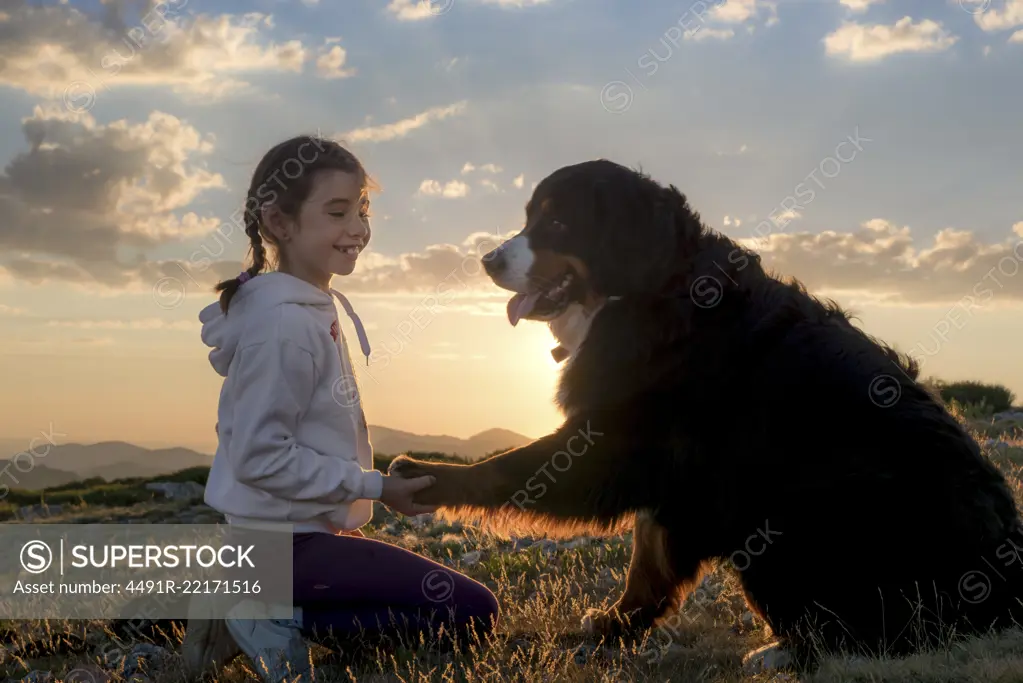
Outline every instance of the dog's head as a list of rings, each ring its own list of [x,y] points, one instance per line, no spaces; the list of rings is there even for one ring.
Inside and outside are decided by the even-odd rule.
[[[662,291],[679,268],[684,242],[699,234],[699,216],[690,212],[684,196],[673,187],[664,188],[643,174],[604,159],[563,167],[539,182],[526,206],[525,226],[519,233],[483,257],[484,268],[495,284],[515,293],[508,303],[508,318],[513,326],[523,319],[551,321],[576,303],[591,311],[609,297]]]

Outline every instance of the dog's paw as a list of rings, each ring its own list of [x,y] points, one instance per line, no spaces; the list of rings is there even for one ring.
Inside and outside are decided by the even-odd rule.
[[[391,463],[388,469],[388,475],[397,476],[403,478],[415,478],[429,474],[424,464],[411,458],[406,455],[398,455]]]
[[[606,611],[594,608],[587,610],[582,619],[581,625],[584,632],[589,635],[614,641],[627,634],[630,630],[628,619],[614,609]]]

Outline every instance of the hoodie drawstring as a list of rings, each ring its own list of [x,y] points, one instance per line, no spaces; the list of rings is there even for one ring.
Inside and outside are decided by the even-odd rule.
[[[331,288],[331,292],[338,300],[353,323],[359,340],[361,349],[366,358],[367,367],[369,364],[369,358],[371,354],[371,349],[363,323],[346,297],[339,292]]]

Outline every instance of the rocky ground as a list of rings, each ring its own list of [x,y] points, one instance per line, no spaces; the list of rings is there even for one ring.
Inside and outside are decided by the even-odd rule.
[[[515,681],[796,681],[790,673],[757,670],[756,662],[744,664],[744,655],[771,642],[770,630],[746,608],[732,573],[724,567],[707,577],[680,612],[639,642],[608,647],[594,642],[580,631],[580,617],[588,607],[607,607],[620,595],[631,552],[631,534],[609,538],[581,537],[564,541],[524,538],[502,541],[481,537],[472,529],[437,521],[430,516],[401,518],[378,504],[373,522],[363,530],[367,535],[427,555],[486,584],[498,595],[502,611],[500,628],[489,641],[456,653],[433,649],[428,642],[386,650],[348,650],[340,654],[317,648],[313,658],[319,681],[464,681],[468,682]],[[0,621],[0,681],[99,683],[124,680],[164,682],[181,681],[179,624],[77,621]],[[901,660],[836,659],[827,661],[816,674],[802,679],[811,683],[886,681],[928,683],[1023,681],[1023,633],[1020,629],[994,638],[976,639],[950,649]],[[31,505],[18,509],[16,517],[22,521],[67,523],[217,523],[221,515],[201,503],[201,486],[186,482],[155,482],[160,500],[121,507]],[[986,450],[992,459],[1007,473],[1022,501],[1023,443],[1002,432]],[[257,680],[249,662],[243,655],[215,678],[223,682]]]

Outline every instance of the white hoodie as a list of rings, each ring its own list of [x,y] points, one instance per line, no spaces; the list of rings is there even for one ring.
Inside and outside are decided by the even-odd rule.
[[[240,286],[224,316],[217,301],[200,311],[202,341],[213,349],[208,356],[215,371],[225,378],[220,396],[217,427],[219,442],[206,487],[205,502],[225,515],[230,523],[257,525],[261,522],[293,524],[294,531],[324,531],[333,534],[365,525],[372,517],[372,500],[380,498],[383,474],[373,469],[373,452],[347,346],[331,295],[300,279],[279,271],[256,276]]]

